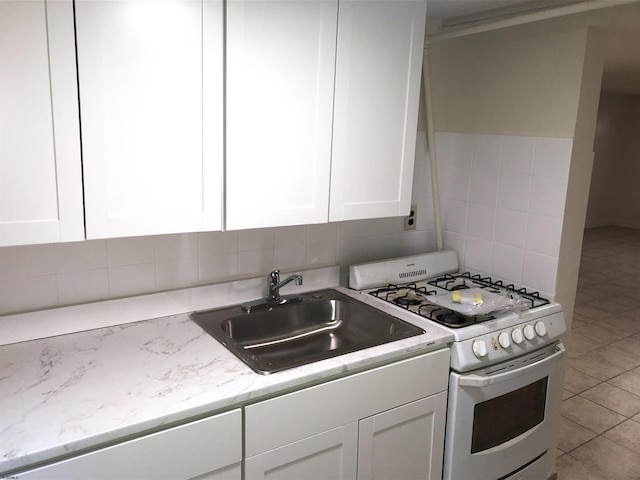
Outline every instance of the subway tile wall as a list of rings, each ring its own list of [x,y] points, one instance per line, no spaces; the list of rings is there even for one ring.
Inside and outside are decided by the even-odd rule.
[[[486,274],[554,296],[555,292],[557,268],[572,146],[572,138],[560,138],[465,134],[438,132],[436,138],[444,246],[456,250],[461,264],[469,271]]]
[[[267,275],[274,268],[289,271],[336,265],[341,265],[341,284],[346,285],[348,280],[348,265],[355,263],[432,251],[436,249],[429,167],[424,133],[419,132],[414,173],[413,202],[418,208],[416,231],[404,231],[404,221],[401,217],[314,225],[227,232],[195,233],[124,238],[78,242],[0,248],[0,315],[97,301]]]

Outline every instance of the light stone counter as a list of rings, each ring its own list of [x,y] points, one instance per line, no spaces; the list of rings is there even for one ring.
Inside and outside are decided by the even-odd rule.
[[[185,313],[0,346],[0,476],[80,451],[105,445],[127,437],[139,435],[194,418],[238,406],[293,388],[446,346],[452,339],[446,331],[374,298],[338,287],[342,292],[362,299],[423,328],[426,334],[269,375],[256,374],[192,321]]]

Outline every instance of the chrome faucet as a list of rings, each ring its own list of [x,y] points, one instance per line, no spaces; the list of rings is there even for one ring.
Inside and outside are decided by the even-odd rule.
[[[267,282],[267,295],[266,300],[276,302],[282,298],[279,293],[279,289],[289,283],[295,281],[296,285],[302,285],[303,281],[303,277],[300,275],[291,275],[281,282],[279,277],[280,271],[278,270],[273,270],[269,275]]]
[[[296,285],[303,285],[303,277],[300,275],[291,275],[282,281],[280,281],[280,270],[274,270],[269,275],[267,279],[267,294],[266,298],[249,302],[241,305],[242,310],[246,312],[257,309],[266,308],[298,302],[302,301],[302,297],[298,295],[280,295],[279,290],[284,286],[293,281],[295,281]]]

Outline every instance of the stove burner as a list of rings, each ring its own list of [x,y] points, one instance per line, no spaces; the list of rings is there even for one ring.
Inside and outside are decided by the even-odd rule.
[[[468,322],[468,319],[454,312],[439,314],[436,316],[437,320],[445,324],[450,325],[460,325]]]
[[[393,302],[399,305],[406,306],[414,306],[418,305],[422,303],[419,299],[410,297],[408,296],[401,296],[403,297],[398,297],[394,299],[393,298]]]

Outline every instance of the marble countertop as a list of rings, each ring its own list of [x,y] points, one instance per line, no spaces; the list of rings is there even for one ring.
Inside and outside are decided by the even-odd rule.
[[[426,334],[269,375],[260,375],[254,372],[199,327],[184,313],[21,342],[0,346],[0,475],[112,442],[248,403],[293,388],[446,346],[451,340],[450,334],[436,325],[419,319],[377,299],[338,287],[342,292],[377,306],[425,329]]]

